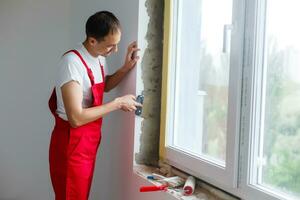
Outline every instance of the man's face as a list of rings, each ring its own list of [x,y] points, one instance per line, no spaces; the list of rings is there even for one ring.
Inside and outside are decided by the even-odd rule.
[[[117,52],[118,48],[118,46],[117,46],[120,41],[121,37],[121,33],[120,31],[116,31],[116,32],[108,34],[104,39],[99,42],[97,41],[95,41],[94,45],[93,45],[95,53],[98,55],[100,55],[106,57],[112,53],[113,52]]]

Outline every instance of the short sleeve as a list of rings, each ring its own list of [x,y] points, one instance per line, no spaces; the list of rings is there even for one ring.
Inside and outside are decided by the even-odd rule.
[[[82,69],[78,61],[78,58],[71,54],[66,54],[68,55],[63,56],[60,62],[59,63],[58,80],[57,78],[56,86],[60,88],[61,87],[65,84],[71,81],[75,81],[82,85],[83,81],[83,77]]]

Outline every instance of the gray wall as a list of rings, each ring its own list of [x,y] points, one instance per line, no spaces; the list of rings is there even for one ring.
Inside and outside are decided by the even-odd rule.
[[[57,60],[69,44],[69,5],[68,1],[54,0],[50,1],[44,0],[0,0],[0,89],[1,93],[0,108],[0,200],[9,199],[26,200],[50,199],[49,197],[51,192],[48,171],[48,148],[50,132],[50,128],[52,124],[52,119],[47,108],[47,100],[54,82],[54,76]]]
[[[48,166],[48,148],[53,119],[47,108],[47,101],[54,83],[58,60],[62,53],[77,43],[84,40],[84,24],[88,16],[97,11],[105,9],[113,11],[120,18],[123,25],[123,34],[119,53],[109,59],[110,71],[114,71],[122,64],[127,44],[137,38],[137,23],[138,5],[137,1],[99,1],[93,0],[82,2],[83,1],[55,0],[50,1],[42,0],[26,0],[22,1],[12,0],[0,0],[0,78],[1,98],[0,111],[0,199],[32,200],[51,199],[53,195],[49,179]],[[126,128],[133,129],[133,123],[130,127],[122,118],[133,120],[134,116],[119,112],[115,112],[106,118],[103,141],[100,149],[92,195],[92,199],[120,199],[122,192],[111,192],[110,188],[124,188],[119,180],[123,177],[124,170],[120,164],[127,158],[126,153],[130,153],[130,142],[126,139],[131,136],[127,135]],[[106,98],[111,99],[117,95],[135,92],[135,84],[125,86],[126,81]]]
[[[96,199],[127,200],[127,184],[129,180],[129,176],[132,170],[132,153],[133,139],[134,115],[117,111],[105,117],[104,122],[102,143],[99,151],[93,187],[92,190],[91,199]],[[118,69],[123,63],[127,47],[130,42],[137,39],[138,0],[117,1],[117,0],[110,1],[100,0],[89,0],[87,4],[86,1],[77,0],[72,2],[71,7],[71,38],[72,42],[78,42],[84,37],[84,30],[82,26],[88,16],[98,10],[109,10],[116,14],[119,19],[120,19],[122,27],[122,37],[119,46],[119,50],[117,54],[113,55],[108,58],[108,68],[111,73]],[[130,93],[135,94],[135,71],[133,71],[125,79],[118,88],[115,89],[106,95],[106,102],[118,96]]]

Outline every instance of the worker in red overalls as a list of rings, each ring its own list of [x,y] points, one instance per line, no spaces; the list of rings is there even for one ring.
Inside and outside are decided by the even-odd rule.
[[[117,46],[121,37],[121,30],[119,20],[111,13],[107,11],[102,11],[96,13],[89,18],[86,23],[86,40],[75,48],[67,52],[63,55],[59,64],[59,71],[56,86],[49,100],[49,107],[55,118],[55,125],[52,133],[49,152],[50,170],[51,179],[55,195],[56,200],[88,200],[94,169],[97,150],[101,140],[101,136],[102,116],[118,109],[126,111],[132,111],[136,110],[136,106],[142,106],[135,101],[134,95],[125,95],[105,104],[102,103],[103,97],[103,93],[109,91],[119,84],[123,78],[136,64],[139,57],[135,56],[138,50],[136,42],[131,43],[128,48],[124,64],[121,68],[111,75],[106,75],[106,68],[105,57],[118,50]]]

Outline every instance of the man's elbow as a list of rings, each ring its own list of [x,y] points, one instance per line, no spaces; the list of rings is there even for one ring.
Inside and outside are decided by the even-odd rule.
[[[104,93],[105,91],[106,93],[110,91],[112,89],[108,87],[105,87],[104,89]]]
[[[72,128],[77,128],[81,126],[82,124],[80,122],[72,120],[69,120],[69,123]]]
[[[69,123],[72,128],[77,128],[83,125],[82,121],[77,117],[71,115],[71,116],[68,117],[68,119]]]

